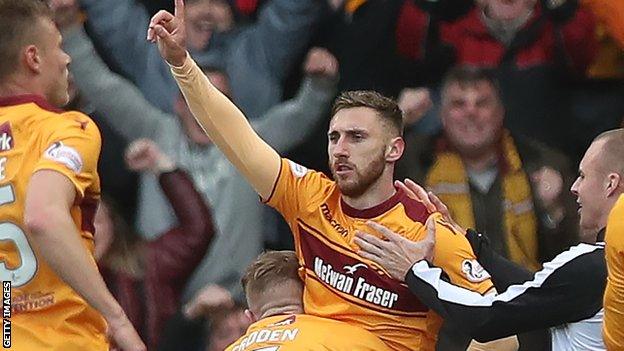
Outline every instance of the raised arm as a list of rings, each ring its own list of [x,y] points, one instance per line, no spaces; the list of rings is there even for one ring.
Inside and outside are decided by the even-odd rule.
[[[269,72],[271,76],[281,81],[289,72],[293,64],[305,51],[314,32],[315,27],[326,7],[325,0],[270,0],[261,11],[256,24],[250,28],[243,40],[242,55],[250,59],[254,59],[253,66],[260,66]]]
[[[154,141],[146,139],[135,140],[127,149],[125,157],[128,168],[134,171],[151,172],[157,176],[161,187],[177,218],[177,223],[165,233],[147,244],[147,250],[146,254],[152,265],[148,272],[157,276],[160,282],[169,286],[184,286],[188,278],[205,255],[214,235],[214,230],[211,212],[206,202],[194,186],[193,182],[185,171],[176,167],[175,163],[165,154],[161,151]]]
[[[250,183],[259,195],[264,199],[268,199],[276,182],[280,169],[280,155],[257,135],[241,111],[224,95],[217,88],[213,86],[187,52],[185,45],[184,20],[184,4],[182,0],[176,0],[176,7],[175,16],[165,11],[161,11],[152,18],[148,32],[148,39],[157,42],[161,55],[172,67],[172,72],[195,118],[215,144]]]
[[[139,138],[154,138],[163,121],[175,117],[163,112],[149,103],[138,89],[129,81],[111,71],[98,55],[95,50],[91,41],[81,26],[73,26],[63,31],[64,41],[64,48],[73,60],[70,69],[73,74],[75,82],[79,90],[95,108],[99,112],[106,118],[112,128],[129,141]]]
[[[312,48],[309,53],[304,64],[305,77],[296,96],[273,107],[260,118],[252,121],[252,126],[263,139],[280,153],[286,153],[306,139],[318,125],[326,113],[332,100],[337,92],[338,74],[338,63],[335,57],[325,49],[319,48]]]
[[[141,66],[145,65],[147,53],[155,50],[144,39],[144,28],[149,22],[149,15],[145,7],[135,0],[109,0],[105,1],[93,0],[78,0],[88,15],[88,23],[92,33],[98,40],[106,51],[120,68],[134,79],[142,71]]]
[[[149,14],[142,4],[137,0],[65,0],[69,1],[79,1],[88,16],[89,33],[95,38],[109,59],[140,89],[150,103],[167,112],[173,112],[174,101],[177,93],[177,89],[166,65],[159,59],[158,50],[145,41],[145,27],[149,22]]]

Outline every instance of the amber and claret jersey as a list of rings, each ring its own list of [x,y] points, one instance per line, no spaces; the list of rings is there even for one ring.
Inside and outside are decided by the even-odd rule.
[[[254,323],[249,327],[245,335],[228,347],[224,351],[298,351],[302,350],[313,351],[391,351],[379,338],[373,334],[361,328],[334,320],[305,314],[297,314],[295,315],[278,315],[265,318]]]
[[[604,297],[604,321],[603,328],[604,340],[608,350],[624,350],[624,195],[621,195],[609,216],[606,231],[605,241],[606,259],[608,271],[608,275],[607,284]]]
[[[436,216],[436,245],[434,251],[434,264],[444,270],[453,284],[484,294],[494,288],[487,272],[482,269],[464,235],[455,232],[438,213],[430,214],[420,202],[410,198],[403,191],[398,191],[388,200],[372,208],[361,210],[354,209],[341,200],[341,195],[336,183],[321,173],[309,169],[283,158],[279,175],[272,193],[267,202],[281,213],[289,224],[294,236],[295,248],[301,264],[304,283],[304,306],[306,314],[334,319],[364,328],[376,335],[393,350],[434,350],[437,334],[442,322],[441,318],[425,306],[411,293],[406,285],[392,278],[373,262],[364,259],[357,254],[358,248],[352,241],[357,230],[375,234],[365,222],[372,220],[411,240],[417,241],[426,238],[425,222],[429,216]]]
[[[24,211],[27,186],[32,175],[39,170],[52,170],[63,174],[74,184],[77,194],[75,203],[71,209],[71,215],[84,243],[85,250],[93,252],[93,221],[100,194],[100,185],[97,168],[101,142],[98,128],[90,118],[78,112],[62,112],[52,108],[42,97],[26,95],[0,99],[0,275],[5,292],[10,281],[11,313],[11,350],[24,351],[51,351],[108,350],[105,321],[100,314],[86,303],[75,291],[61,280],[48,265],[31,243],[24,224]]]

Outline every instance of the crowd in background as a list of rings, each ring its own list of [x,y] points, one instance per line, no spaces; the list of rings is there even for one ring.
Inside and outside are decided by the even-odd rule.
[[[263,139],[282,154],[310,168],[326,171],[326,131],[332,99],[342,90],[371,89],[396,98],[404,113],[406,151],[396,170],[399,176],[414,179],[438,194],[461,225],[486,232],[498,252],[532,270],[581,238],[574,200],[570,190],[581,154],[599,132],[622,125],[624,110],[624,2],[614,0],[186,0],[188,46],[194,58],[217,87],[242,109]],[[277,214],[260,203],[256,194],[197,125],[156,47],[144,39],[150,15],[161,8],[171,9],[173,1],[106,0],[50,0],[57,7],[56,20],[63,34],[65,51],[71,56],[72,100],[67,108],[78,109],[92,116],[102,132],[103,148],[99,167],[104,195],[96,221],[96,256],[106,281],[151,350],[221,350],[246,330],[240,277],[248,264],[264,249],[293,249],[289,229]],[[462,350],[468,341],[447,322],[440,335],[439,350]],[[521,350],[549,350],[548,331],[520,335]]]

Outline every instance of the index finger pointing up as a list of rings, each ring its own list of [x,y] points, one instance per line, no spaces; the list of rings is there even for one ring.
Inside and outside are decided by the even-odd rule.
[[[175,0],[175,12],[174,10],[175,17],[179,19],[180,21],[184,21],[185,11],[185,7],[184,0]]]

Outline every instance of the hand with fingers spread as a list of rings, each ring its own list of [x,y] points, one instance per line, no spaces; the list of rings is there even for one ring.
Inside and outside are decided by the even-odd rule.
[[[147,40],[153,43],[157,43],[161,55],[170,65],[178,67],[183,65],[187,56],[186,43],[184,4],[184,0],[175,0],[175,13],[173,16],[169,11],[162,10],[155,14],[151,19],[147,33]]]
[[[400,281],[404,281],[405,277],[412,266],[419,261],[425,259],[431,262],[433,259],[433,251],[435,244],[435,223],[432,217],[426,223],[427,231],[427,235],[425,239],[421,241],[415,242],[403,237],[384,226],[371,221],[366,224],[383,237],[381,239],[376,236],[359,231],[357,232],[354,241],[360,248],[359,255],[376,263],[389,273],[394,278]]]
[[[399,181],[395,181],[395,186],[403,190],[408,196],[421,202],[422,202],[429,212],[439,212],[447,223],[457,232],[465,235],[466,230],[457,223],[451,216],[448,207],[432,192],[428,192],[421,186],[409,179],[405,179],[404,182]]]

